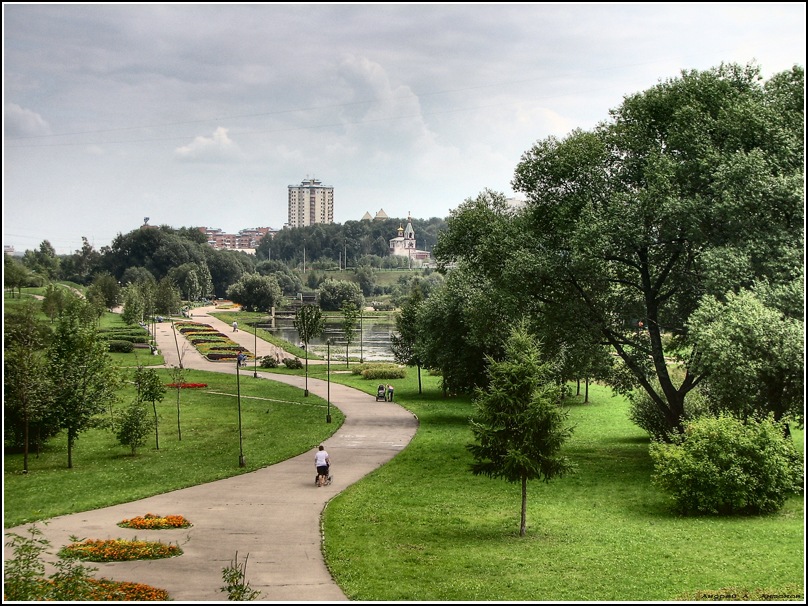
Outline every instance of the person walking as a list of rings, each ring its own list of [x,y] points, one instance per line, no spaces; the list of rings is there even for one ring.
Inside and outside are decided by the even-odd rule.
[[[233,328],[233,332],[238,332],[238,325],[237,321],[234,320],[232,324]]]
[[[391,402],[393,402],[394,388],[391,384],[387,384],[387,396],[386,401]]]
[[[330,463],[330,458],[328,452],[325,450],[323,445],[319,445],[318,450],[315,455],[315,465],[317,472],[317,486],[321,487],[325,485],[329,475]]]

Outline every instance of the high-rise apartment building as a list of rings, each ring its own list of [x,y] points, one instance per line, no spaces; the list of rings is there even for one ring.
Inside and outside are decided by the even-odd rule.
[[[318,180],[313,178],[305,180],[299,185],[288,185],[288,227],[301,227],[313,225],[319,223],[329,224],[333,223],[334,213],[333,187],[325,186]]]

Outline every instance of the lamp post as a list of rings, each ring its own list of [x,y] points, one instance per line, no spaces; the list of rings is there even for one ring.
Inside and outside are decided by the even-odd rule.
[[[330,352],[331,340],[329,337],[326,341],[327,347],[327,411],[326,422],[331,423],[332,421],[330,411]]]
[[[363,364],[363,305],[360,309],[360,364]]]
[[[257,369],[257,361],[258,357],[257,346],[257,336],[258,322],[257,319],[253,327],[254,331],[254,378],[258,378]]]
[[[237,389],[238,411],[239,448],[239,467],[245,467],[245,461],[243,451],[243,444],[242,421],[241,411],[240,388],[240,374],[239,367],[240,365],[237,357]]]
[[[305,369],[305,382],[304,397],[308,397],[309,393],[308,388],[308,351],[306,342],[301,342],[300,347],[304,349],[305,353],[305,358],[306,362]]]

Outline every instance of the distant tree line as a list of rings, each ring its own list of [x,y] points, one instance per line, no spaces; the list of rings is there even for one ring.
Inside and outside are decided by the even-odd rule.
[[[387,219],[376,221],[360,221],[280,230],[275,237],[264,237],[253,255],[240,251],[214,249],[208,244],[204,233],[194,227],[145,226],[117,236],[110,245],[97,252],[84,237],[81,249],[67,255],[57,255],[49,241],[43,240],[38,249],[26,251],[20,260],[6,257],[4,286],[13,291],[27,285],[44,285],[51,281],[67,281],[83,286],[98,284],[104,289],[110,308],[116,299],[109,291],[146,280],[157,284],[166,278],[173,283],[182,299],[192,301],[204,298],[226,298],[230,287],[249,274],[275,277],[284,296],[294,296],[305,289],[317,289],[326,276],[319,272],[349,267],[356,272],[356,280],[366,297],[382,293],[374,291],[373,269],[408,267],[408,258],[389,255],[389,240],[397,235],[397,227],[406,225],[406,220]],[[435,218],[427,220],[412,219],[420,248],[432,249],[439,233],[446,225],[445,220]]]

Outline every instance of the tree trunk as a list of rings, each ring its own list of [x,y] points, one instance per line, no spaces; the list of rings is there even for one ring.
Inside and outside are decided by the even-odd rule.
[[[523,475],[522,480],[522,490],[521,509],[520,532],[520,536],[525,536],[526,532],[526,516],[527,494],[527,477]]]
[[[27,414],[24,423],[24,470],[23,468],[24,473],[28,473],[28,465],[29,443],[29,424]]]
[[[584,403],[588,403],[589,399],[588,400],[589,392],[589,384],[590,382],[588,376],[585,381],[585,396]]]
[[[70,430],[68,430],[67,451],[68,449],[68,469],[73,469],[72,458],[72,453],[73,439]]]
[[[181,435],[180,412],[180,389],[178,386],[177,391],[177,417],[178,437],[178,441],[181,441]]]
[[[160,450],[159,449],[158,416],[157,414],[156,405],[155,401],[154,400],[152,401],[153,405],[155,424],[156,447],[156,450]]]

